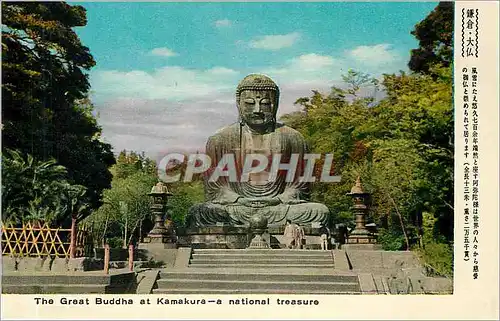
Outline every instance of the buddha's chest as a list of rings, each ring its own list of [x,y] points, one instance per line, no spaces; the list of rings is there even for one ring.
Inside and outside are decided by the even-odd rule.
[[[246,158],[255,159],[250,155],[263,155],[267,160],[267,164],[262,170],[255,173],[251,173],[249,176],[249,184],[254,185],[263,185],[268,184],[273,155],[280,154],[283,152],[281,143],[277,136],[272,134],[260,135],[245,134],[242,140],[242,148],[244,160],[248,162]],[[252,160],[252,165],[246,163],[246,166],[256,166]]]
[[[282,143],[278,135],[274,134],[268,134],[260,135],[245,133],[242,138],[241,147],[245,154],[263,154],[267,156],[277,153],[283,153]]]

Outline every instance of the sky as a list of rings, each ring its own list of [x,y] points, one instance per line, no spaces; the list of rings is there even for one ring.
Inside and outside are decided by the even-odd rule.
[[[411,49],[418,48],[418,42],[410,33],[418,22],[424,19],[436,6],[437,2],[402,2],[257,3],[182,3],[160,2],[152,3],[72,2],[87,8],[88,25],[75,29],[83,44],[89,48],[97,63],[90,72],[91,98],[95,105],[104,140],[112,145],[115,154],[124,149],[144,152],[156,161],[169,152],[204,150],[206,139],[218,129],[237,120],[235,89],[241,79],[251,73],[263,73],[274,79],[280,87],[279,115],[299,109],[293,104],[298,98],[308,96],[315,90],[327,93],[332,86],[341,84],[341,75],[351,69],[358,70],[379,78],[382,73],[392,73],[407,69]]]

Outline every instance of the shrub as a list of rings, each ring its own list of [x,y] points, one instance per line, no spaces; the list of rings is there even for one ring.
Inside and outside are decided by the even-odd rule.
[[[439,243],[433,242],[431,243],[425,244],[423,249],[419,250],[419,254],[424,264],[427,268],[429,275],[437,275],[451,277],[453,276],[453,248],[449,245],[445,243]]]
[[[108,239],[107,242],[109,244],[110,248],[122,248],[123,246],[123,241],[122,237],[116,236]]]
[[[386,229],[380,229],[379,232],[378,241],[382,246],[383,249],[389,251],[396,251],[400,250],[404,248],[405,241],[404,236],[400,233]]]

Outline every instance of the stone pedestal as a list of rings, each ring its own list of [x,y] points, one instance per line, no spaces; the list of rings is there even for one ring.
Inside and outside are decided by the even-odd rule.
[[[364,213],[356,212],[356,226],[354,230],[350,232],[347,240],[347,244],[377,244],[376,239],[370,231],[366,229],[365,224]],[[367,206],[361,205],[365,207],[365,208],[360,208],[358,204],[357,211],[365,211]]]
[[[153,200],[151,207],[151,211],[155,218],[155,224],[153,228],[144,239],[142,243],[155,243],[166,244],[168,248],[176,248],[177,241],[177,237],[175,232],[175,228],[172,221],[168,217],[165,223],[164,217],[167,207],[167,197],[172,195],[163,183],[159,182],[152,188],[152,192],[147,195],[152,196]]]
[[[149,232],[147,237],[144,238],[142,243],[162,243],[167,245],[171,245],[170,248],[175,248],[177,241],[177,237],[174,229],[171,223],[167,222],[167,224],[163,224],[163,219],[161,215],[156,215],[155,224],[154,228]]]
[[[347,241],[347,244],[357,244],[362,245],[367,244],[377,244],[377,242],[375,238],[371,235],[370,234],[367,234],[363,235],[350,235]]]
[[[270,246],[267,242],[262,236],[261,234],[256,234],[251,241],[249,247],[247,248],[252,249],[269,249],[270,247]]]
[[[171,243],[161,242],[161,239],[157,238],[151,238],[152,242],[146,243],[139,243],[138,249],[144,252],[147,260],[152,260],[160,264],[165,267],[173,267],[176,259],[177,249],[178,251],[176,243]]]
[[[266,249],[270,248],[270,244],[262,237],[266,233],[267,235],[268,222],[267,218],[263,216],[259,215],[254,215],[250,220],[250,224],[249,228],[252,239],[248,247],[250,249]]]
[[[365,205],[365,201],[369,194],[364,192],[359,175],[355,185],[347,195],[353,197],[354,204],[352,208],[355,216],[355,221],[356,227],[349,234],[347,241],[346,239],[347,244],[373,244],[377,243],[376,239],[370,231],[366,227],[366,216],[369,208]]]

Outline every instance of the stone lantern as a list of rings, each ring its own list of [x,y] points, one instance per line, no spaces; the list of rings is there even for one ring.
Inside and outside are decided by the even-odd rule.
[[[361,183],[360,177],[358,176],[355,184],[352,188],[350,192],[345,195],[352,196],[354,204],[352,208],[355,217],[355,221],[356,227],[349,234],[347,242],[349,244],[372,244],[376,243],[376,240],[370,231],[367,230],[366,225],[366,217],[368,210],[368,208],[365,203],[370,194],[365,192]]]
[[[170,217],[166,217],[168,197],[174,195],[169,192],[166,185],[162,182],[158,182],[154,187],[153,185],[151,192],[148,194],[152,199],[151,211],[154,216],[154,227],[148,234],[148,235],[144,240],[145,243],[167,243],[176,244],[177,239],[174,227]]]
[[[267,230],[268,226],[268,222],[267,218],[261,215],[255,215],[250,218],[250,226],[249,226],[251,234],[253,237],[248,248],[251,249],[267,249],[270,247],[268,243],[263,236]]]

